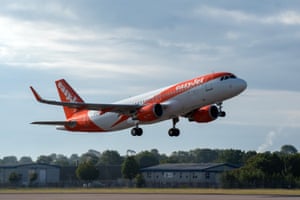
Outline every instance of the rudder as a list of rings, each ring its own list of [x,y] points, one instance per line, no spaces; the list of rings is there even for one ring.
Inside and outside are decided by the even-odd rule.
[[[83,99],[79,96],[73,88],[63,79],[55,81],[56,85],[60,98],[62,102],[71,102],[84,103]],[[71,116],[79,110],[75,108],[70,108],[65,106],[63,107],[65,114],[65,115],[68,120]]]

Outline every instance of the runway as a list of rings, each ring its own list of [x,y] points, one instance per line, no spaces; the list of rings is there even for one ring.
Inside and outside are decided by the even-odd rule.
[[[0,194],[0,199],[7,200],[67,200],[142,200],[140,199],[147,200],[183,200],[181,199],[188,200],[294,200],[299,199],[299,196],[291,196],[269,195],[214,195],[192,194],[133,194],[63,194],[55,193],[57,194],[50,193],[48,194]]]

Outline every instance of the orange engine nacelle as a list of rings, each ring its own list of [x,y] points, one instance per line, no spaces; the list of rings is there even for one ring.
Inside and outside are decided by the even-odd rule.
[[[214,105],[209,105],[204,107],[203,107],[196,110],[192,113],[189,119],[191,121],[195,121],[199,123],[203,123],[210,122],[218,118],[219,114],[219,112],[218,108]]]
[[[139,121],[148,122],[153,121],[157,119],[163,115],[163,109],[161,105],[162,104],[149,104],[139,109],[139,110],[136,117]]]

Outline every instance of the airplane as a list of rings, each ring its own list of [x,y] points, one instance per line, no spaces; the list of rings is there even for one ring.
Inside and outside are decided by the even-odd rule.
[[[116,131],[133,127],[131,131],[131,136],[140,136],[144,133],[140,125],[157,123],[166,120],[172,120],[173,127],[168,130],[168,135],[172,137],[176,137],[180,135],[180,130],[175,126],[179,121],[179,117],[187,118],[190,122],[205,123],[210,122],[215,120],[219,117],[225,117],[226,113],[222,109],[222,102],[236,96],[243,92],[247,87],[246,81],[228,72],[218,72],[201,76],[169,86],[113,103],[108,104],[100,103],[86,103],[68,83],[63,79],[55,81],[61,101],[47,100],[41,97],[31,85],[30,88],[34,96],[38,102],[51,105],[62,106],[65,114],[66,120],[62,121],[35,121],[30,124],[45,125],[56,125],[58,130],[63,130],[75,132],[103,132]]]

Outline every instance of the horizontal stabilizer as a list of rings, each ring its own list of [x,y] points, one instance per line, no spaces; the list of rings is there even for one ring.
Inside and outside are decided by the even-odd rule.
[[[76,122],[74,121],[34,121],[36,122],[32,122],[31,124],[40,125],[52,125],[65,126],[72,127],[76,126]]]

